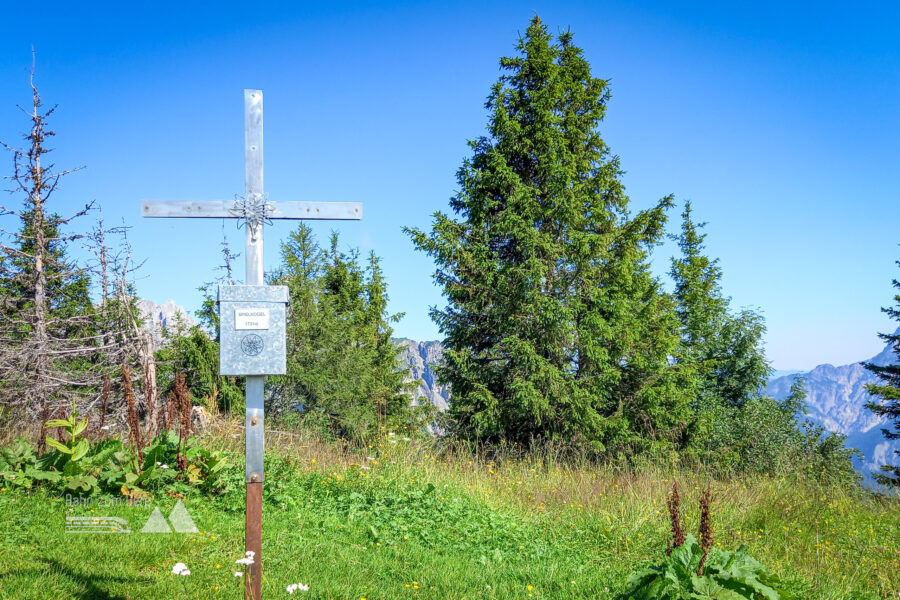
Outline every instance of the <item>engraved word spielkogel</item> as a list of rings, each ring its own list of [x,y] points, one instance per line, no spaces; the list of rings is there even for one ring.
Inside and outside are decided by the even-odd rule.
[[[253,309],[235,309],[235,330],[265,330],[269,329],[269,309],[255,308]]]

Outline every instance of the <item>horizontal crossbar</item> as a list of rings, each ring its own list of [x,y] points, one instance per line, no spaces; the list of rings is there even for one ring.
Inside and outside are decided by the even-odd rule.
[[[311,202],[289,201],[285,202],[267,202],[266,219],[309,219],[332,220],[358,220],[362,218],[362,203],[354,202]],[[241,218],[240,214],[232,211],[235,201],[172,201],[144,200],[141,204],[143,217],[156,218]]]

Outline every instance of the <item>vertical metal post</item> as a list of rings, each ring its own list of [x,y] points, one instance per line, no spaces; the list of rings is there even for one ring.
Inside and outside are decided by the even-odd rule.
[[[262,516],[264,436],[263,410],[264,376],[246,376],[245,460],[246,464],[246,493],[245,550],[254,552],[254,563],[251,568],[251,580],[245,597],[249,600],[261,600],[262,547]],[[264,202],[263,177],[263,120],[262,115],[263,103],[261,90],[245,90],[245,161],[246,201]],[[263,222],[254,223],[246,222],[246,285],[263,285]]]

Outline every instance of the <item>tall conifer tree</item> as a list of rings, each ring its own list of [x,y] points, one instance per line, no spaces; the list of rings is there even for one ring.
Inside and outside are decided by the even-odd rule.
[[[682,216],[681,234],[677,238],[682,255],[673,259],[670,273],[675,283],[675,296],[682,334],[681,345],[677,357],[681,364],[695,371],[696,396],[700,405],[706,408],[722,401],[731,406],[740,406],[760,391],[765,382],[769,369],[762,346],[762,337],[766,329],[762,316],[751,310],[743,310],[733,315],[729,310],[730,299],[722,295],[721,284],[722,272],[717,259],[710,259],[704,252],[706,235],[700,231],[706,224],[694,222],[691,204],[687,201]]]
[[[451,413],[461,436],[487,441],[556,438],[607,450],[647,443],[667,443],[684,421],[687,401],[667,360],[678,346],[677,321],[671,302],[647,269],[648,250],[662,239],[670,197],[664,198],[653,208],[630,216],[619,161],[597,132],[610,95],[607,81],[593,77],[588,63],[568,31],[554,41],[539,18],[535,17],[516,47],[518,54],[499,61],[504,73],[492,88],[486,105],[490,112],[488,134],[471,142],[472,155],[458,171],[459,191],[449,204],[457,218],[437,213],[430,233],[408,228],[415,245],[435,258],[438,268],[435,277],[448,301],[446,308],[431,311],[445,338],[445,359],[438,376],[451,385]]]

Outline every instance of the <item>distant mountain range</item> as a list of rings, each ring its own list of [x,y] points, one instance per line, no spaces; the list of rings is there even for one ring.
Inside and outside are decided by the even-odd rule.
[[[885,418],[879,418],[865,408],[865,404],[875,399],[865,391],[865,385],[881,381],[863,366],[862,362],[867,362],[882,366],[895,363],[896,357],[887,345],[883,351],[869,360],[837,367],[829,364],[820,365],[808,372],[794,373],[771,379],[767,387],[767,393],[778,400],[788,396],[792,383],[800,376],[806,381],[808,420],[823,425],[827,430],[847,435],[846,445],[861,451],[864,456],[856,465],[863,474],[868,476],[884,464],[900,464],[900,458],[893,452],[900,449],[900,440],[886,440],[880,431],[891,426]]]

